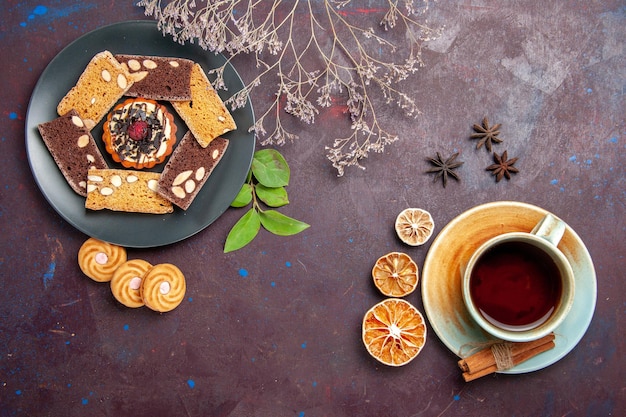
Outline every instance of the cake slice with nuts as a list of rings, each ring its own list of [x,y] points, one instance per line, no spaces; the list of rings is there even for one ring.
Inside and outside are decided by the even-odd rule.
[[[94,55],[80,76],[77,82],[61,100],[57,107],[57,113],[61,116],[74,109],[84,122],[88,129],[92,129],[135,82],[145,77],[146,73],[131,74],[123,65],[119,63],[109,51],[103,51]]]
[[[87,197],[87,175],[89,170],[96,168],[100,169],[107,168],[107,164],[88,129],[76,111],[71,110],[66,114],[46,123],[39,124],[38,129],[45,144],[58,167],[68,183],[74,191],[83,197]]]
[[[195,138],[191,131],[188,131],[172,154],[162,173],[158,183],[158,193],[182,209],[187,210],[223,156],[227,149],[229,141],[221,137],[216,138],[206,147],[202,147]]]
[[[171,202],[159,195],[156,191],[160,173],[118,169],[95,169],[89,171],[87,178],[87,196],[85,205],[86,209],[97,210],[107,209],[117,211],[157,214],[173,213],[173,206]]]
[[[192,69],[194,64],[192,60],[180,58],[138,55],[116,54],[115,58],[128,69],[131,74],[140,74],[144,72],[147,74],[142,80],[135,82],[132,86],[126,93],[127,96],[145,98],[154,100],[175,101],[184,101],[192,99],[191,94],[190,82]]]
[[[207,147],[213,139],[237,128],[237,126],[232,116],[219,96],[213,88],[204,71],[199,64],[195,63],[192,70],[190,83],[192,98],[188,101],[176,101],[171,103],[174,108],[187,125],[195,137],[199,144],[203,147]]]

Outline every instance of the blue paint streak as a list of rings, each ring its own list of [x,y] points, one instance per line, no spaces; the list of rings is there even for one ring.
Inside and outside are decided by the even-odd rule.
[[[301,348],[304,349],[307,347],[307,343],[305,342],[304,341],[301,345]]]
[[[618,139],[617,137],[613,137],[609,139],[609,142],[612,143],[618,143]]]
[[[16,112],[12,112],[9,114],[9,118],[12,120],[16,120],[18,117],[18,116]]]
[[[130,325],[126,324],[123,326],[123,330],[125,331],[128,331],[129,330],[129,326]]]
[[[56,9],[53,17],[68,17],[72,14],[81,12],[84,10],[88,10],[97,6],[94,4],[86,4],[80,1],[80,3],[69,6],[62,9]]]
[[[19,396],[20,395],[22,394],[22,391],[18,389],[18,390],[15,391],[15,394]]]
[[[453,401],[458,401],[460,400],[460,396],[461,395],[457,394],[455,395],[454,395],[453,399],[455,400]]]
[[[62,18],[66,18],[75,13],[79,13],[96,7],[96,4],[86,4],[83,2],[71,5],[64,8],[54,8],[50,9],[43,5],[37,5],[27,17],[26,21],[31,21],[37,18],[43,18],[48,20]],[[28,23],[26,22],[21,22],[20,27],[26,27]]]
[[[304,411],[300,411],[302,412],[299,412],[298,417],[304,417],[305,415]]]
[[[189,386],[192,390],[195,386],[195,381],[191,379],[187,380],[188,387]]]
[[[576,155],[574,155],[570,157],[569,160],[569,161],[574,162],[576,162],[577,158]]]
[[[559,181],[556,179],[554,179],[550,181],[551,186],[552,185],[554,185],[558,184]]]
[[[52,261],[49,265],[48,269],[45,274],[44,272],[43,279],[44,288],[47,288],[49,282],[53,280],[56,267],[56,263]]]
[[[290,267],[292,266],[291,262],[287,261],[286,263],[285,261],[285,265],[286,267]]]
[[[40,5],[37,5],[33,11],[33,14],[41,16],[46,14],[48,10],[46,6]]]
[[[83,405],[87,405],[89,401],[87,400],[89,399],[83,398],[82,397],[81,402]]]
[[[275,285],[277,284],[273,281],[269,284],[273,287],[277,286]]]
[[[249,274],[247,270],[243,268],[240,268],[238,272],[241,277],[247,277]]]

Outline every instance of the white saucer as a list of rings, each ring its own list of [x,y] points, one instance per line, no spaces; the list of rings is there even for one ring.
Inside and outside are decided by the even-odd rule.
[[[471,318],[463,302],[461,283],[461,271],[465,263],[478,246],[495,235],[515,231],[530,231],[537,222],[548,212],[536,206],[521,202],[504,201],[484,204],[473,208],[461,214],[444,227],[433,242],[426,257],[422,273],[422,297],[426,315],[434,331],[444,344],[456,355],[461,356],[461,350],[473,344],[486,342],[492,340],[491,336],[484,332]],[[571,227],[567,226],[565,234],[558,246],[570,262],[575,276],[575,295],[573,308],[565,320],[555,331],[556,347],[510,369],[499,372],[512,374],[530,372],[545,368],[561,359],[574,348],[583,336],[591,321],[595,308],[597,291],[596,276],[592,260],[583,242]]]

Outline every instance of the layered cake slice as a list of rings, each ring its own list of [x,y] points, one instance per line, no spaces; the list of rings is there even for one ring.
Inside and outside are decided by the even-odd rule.
[[[191,91],[190,84],[191,74],[194,62],[188,59],[167,57],[119,54],[114,57],[133,74],[147,74],[142,80],[134,83],[126,93],[127,96],[136,97],[141,97],[155,100],[174,101],[186,101],[191,100]]]
[[[173,207],[170,201],[161,196],[156,191],[160,173],[115,169],[94,169],[89,172],[88,176],[87,191],[88,191],[85,205],[86,209],[95,210],[108,209],[114,211],[134,212],[139,213],[162,214],[173,212]]]
[[[70,110],[66,114],[46,123],[39,124],[38,129],[47,148],[68,183],[75,192],[82,196],[87,197],[87,177],[89,170],[107,168],[107,164],[99,150],[90,132],[76,111]]]
[[[206,147],[202,147],[189,130],[181,140],[164,169],[158,182],[158,193],[182,209],[187,210],[210,175],[225,153],[229,143],[227,139],[219,137],[215,139]]]
[[[174,108],[188,126],[198,142],[203,147],[207,147],[210,142],[217,137],[223,134],[236,129],[235,121],[217,93],[213,88],[204,71],[200,65],[195,63],[192,70],[190,84],[192,97],[190,101],[172,102]]]
[[[80,76],[76,84],[62,99],[57,107],[57,113],[62,116],[73,109],[77,111],[79,115],[89,129],[93,128],[134,83],[147,74],[131,74],[124,66],[119,63],[109,51],[102,51],[92,58]]]

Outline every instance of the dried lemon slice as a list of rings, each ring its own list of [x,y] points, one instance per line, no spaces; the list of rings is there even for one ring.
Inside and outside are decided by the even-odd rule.
[[[391,366],[401,366],[406,364],[418,355],[425,343],[426,337],[426,326],[422,315],[414,306],[404,300],[396,298],[389,298],[373,306],[364,316],[362,328],[362,340],[368,352],[376,359],[382,363]]]
[[[425,210],[417,208],[407,208],[398,215],[395,222],[395,229],[400,239],[405,243],[412,246],[416,246],[421,245],[428,241],[432,234],[434,229],[434,222],[432,216]]]
[[[384,295],[392,297],[403,297],[413,292],[417,286],[418,280],[418,266],[409,255],[399,252],[392,252],[379,258],[376,262],[372,270],[372,275],[375,285]]]

